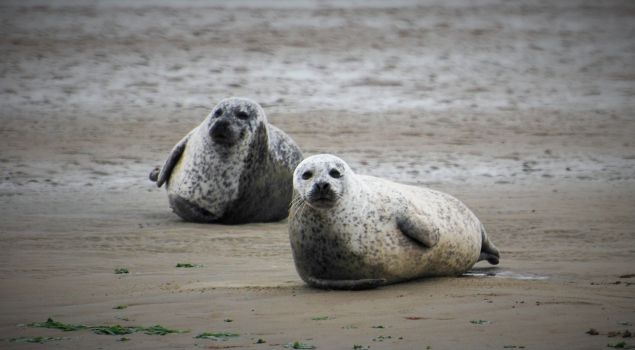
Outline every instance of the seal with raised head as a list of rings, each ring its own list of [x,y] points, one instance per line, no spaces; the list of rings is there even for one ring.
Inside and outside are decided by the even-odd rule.
[[[294,171],[294,194],[289,219],[289,236],[296,268],[302,279],[311,286],[326,289],[364,289],[429,276],[449,276],[462,274],[468,270],[478,261],[485,260],[492,264],[499,264],[499,251],[489,239],[482,224],[467,206],[457,199],[445,193],[425,188],[405,185],[374,177],[355,174],[343,160],[333,155],[317,155],[304,159]]]
[[[162,168],[156,168],[150,174],[150,178],[160,187],[165,183],[170,205],[175,213],[186,221],[231,224],[278,221],[287,217],[292,193],[292,172],[302,159],[301,150],[288,135],[268,122],[264,111],[258,103],[244,98],[229,98],[223,100],[215,106],[205,120],[176,144]]]

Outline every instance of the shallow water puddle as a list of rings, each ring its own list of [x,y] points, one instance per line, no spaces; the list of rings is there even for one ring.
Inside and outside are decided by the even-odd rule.
[[[488,267],[486,268],[475,268],[466,272],[461,276],[472,277],[493,277],[506,278],[520,280],[545,280],[549,277],[534,274],[517,272],[509,270],[502,269],[497,267]]]

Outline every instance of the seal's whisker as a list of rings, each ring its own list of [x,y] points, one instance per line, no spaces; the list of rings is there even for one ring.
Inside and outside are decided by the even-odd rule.
[[[290,215],[288,215],[292,218],[295,217],[302,207],[303,203],[301,202],[293,205],[290,209]]]
[[[294,216],[299,214],[301,216],[307,205],[307,204],[304,200],[300,205]]]
[[[305,200],[300,196],[298,196],[293,198],[292,199],[290,203],[290,207],[294,206],[295,205],[299,204]]]
[[[296,201],[292,201],[290,206],[289,204],[289,210],[294,210],[292,209],[299,207],[303,202],[304,204],[304,200],[300,200]]]
[[[301,215],[305,208],[307,204],[305,200],[301,196],[297,196],[297,197],[293,199],[290,207],[289,218],[291,219],[298,215],[299,214]]]

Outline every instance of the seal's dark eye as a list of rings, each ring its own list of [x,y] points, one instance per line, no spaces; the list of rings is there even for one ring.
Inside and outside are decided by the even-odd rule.
[[[307,171],[302,174],[302,178],[303,180],[307,180],[311,178],[313,175],[314,174],[310,171]]]
[[[220,109],[217,109],[214,113],[214,117],[218,118],[219,117],[223,114],[223,110],[219,108]]]
[[[247,112],[240,111],[235,114],[237,118],[242,119],[240,120],[245,120],[249,118],[249,114],[245,113]]]
[[[329,173],[330,176],[334,178],[341,178],[342,176],[342,174],[336,169],[332,169]]]

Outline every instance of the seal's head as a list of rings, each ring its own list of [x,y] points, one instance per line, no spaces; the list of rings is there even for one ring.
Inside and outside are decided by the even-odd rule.
[[[348,165],[341,159],[335,156],[326,154],[322,154],[309,157],[302,161],[295,170],[293,181],[294,189],[297,195],[306,203],[313,208],[318,209],[326,209],[333,208],[342,198],[346,193],[347,185],[354,174]]]
[[[266,116],[261,106],[257,103],[251,100],[244,98],[234,98],[223,99],[211,112],[204,123],[207,132],[214,145],[229,148],[236,145],[249,143],[258,130],[263,130],[266,123]]]

